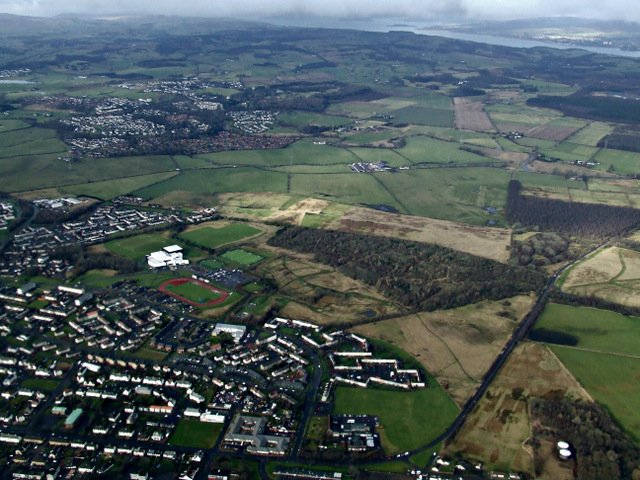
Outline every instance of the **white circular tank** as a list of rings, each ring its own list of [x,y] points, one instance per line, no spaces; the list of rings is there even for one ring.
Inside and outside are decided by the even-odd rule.
[[[571,457],[571,451],[568,449],[560,449],[559,452],[560,459],[567,460]]]
[[[569,449],[569,445],[567,442],[563,441],[558,441],[557,443],[557,447],[559,450],[568,449]]]

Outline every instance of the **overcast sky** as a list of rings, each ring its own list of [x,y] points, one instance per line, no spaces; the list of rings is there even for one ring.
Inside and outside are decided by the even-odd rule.
[[[471,19],[495,19],[499,20],[551,16],[567,16],[608,19],[622,19],[640,22],[640,3],[636,0],[418,0],[198,0],[0,0],[0,13],[8,13],[35,16],[49,16],[63,13],[104,14],[153,14],[249,18],[266,20],[268,16],[315,16],[345,19],[392,17],[420,20],[444,18]]]

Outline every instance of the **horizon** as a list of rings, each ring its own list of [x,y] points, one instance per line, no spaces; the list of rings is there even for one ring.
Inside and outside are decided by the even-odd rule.
[[[203,0],[194,0],[189,6],[189,13],[185,14],[184,5],[174,0],[163,0],[157,1],[141,0],[134,5],[120,0],[112,1],[62,0],[43,2],[39,0],[0,0],[0,13],[32,17],[47,17],[80,15],[93,17],[162,16],[221,18],[261,21],[284,20],[329,22],[334,21],[367,21],[388,19],[437,23],[471,23],[481,21],[504,21],[546,18],[575,18],[592,20],[640,22],[640,5],[621,0],[605,3],[592,0],[583,1],[571,0],[535,0],[521,5],[502,0],[488,5],[477,0],[399,0],[391,4],[377,0],[353,0],[318,3],[296,0],[274,1],[241,0],[231,5],[214,5]]]

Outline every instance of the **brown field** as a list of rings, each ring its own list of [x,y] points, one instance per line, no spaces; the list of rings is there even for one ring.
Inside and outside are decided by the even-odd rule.
[[[576,286],[608,282],[621,272],[623,266],[620,260],[619,251],[618,247],[610,247],[583,261],[576,265],[570,272],[563,285],[563,289],[569,289]]]
[[[271,248],[269,249],[281,256],[262,263],[258,268],[258,272],[274,279],[278,284],[280,294],[291,300],[281,311],[281,315],[293,318],[300,318],[325,325],[350,322],[355,323],[364,321],[369,318],[363,312],[373,311],[376,316],[398,313],[405,308],[388,300],[373,288],[350,278],[327,266],[313,262],[308,255]]]
[[[328,201],[310,198],[305,198],[296,203],[285,210],[279,210],[274,213],[267,219],[268,221],[287,222],[300,225],[303,219],[305,214],[320,214],[324,209],[330,205]]]
[[[561,141],[567,138],[575,133],[579,128],[568,127],[564,127],[546,126],[544,125],[533,128],[526,130],[525,133],[527,136],[546,140],[557,141]]]
[[[482,257],[504,262],[508,260],[507,246],[510,245],[510,230],[500,228],[472,226],[465,224],[441,220],[383,212],[361,207],[354,207],[344,214],[341,218],[326,225],[328,229],[398,238],[428,243],[432,243]]]
[[[480,102],[474,102],[462,97],[456,97],[454,100],[454,121],[455,127],[462,130],[483,131],[495,131],[495,128],[491,120],[484,110],[484,104]]]
[[[445,451],[449,456],[461,451],[464,457],[479,461],[491,468],[503,470],[512,470],[533,473],[533,450],[526,440],[530,437],[531,428],[528,401],[531,396],[541,398],[548,397],[559,398],[567,396],[593,401],[545,345],[534,343],[523,343],[516,348],[494,381],[451,443],[446,446]],[[549,457],[547,471],[552,472],[559,468],[553,455]],[[551,476],[542,478],[565,478]]]
[[[631,283],[625,282],[623,287],[617,284],[600,284],[596,285],[575,287],[567,290],[568,292],[580,294],[582,296],[593,296],[601,298],[608,301],[632,307],[640,307],[640,282]]]
[[[510,305],[503,302],[484,302],[455,309],[435,312],[426,312],[354,327],[353,332],[392,343],[410,353],[436,377],[458,405],[463,405],[478,385],[486,372],[508,339],[516,325],[514,318],[519,320],[531,306],[534,299],[528,296],[520,296],[509,299]],[[499,315],[500,312],[506,312],[511,318]]]
[[[632,251],[633,250],[620,249],[619,251],[622,253],[623,259],[625,265],[625,269],[622,273],[618,279],[622,281],[627,280],[635,280],[640,279],[640,252]]]

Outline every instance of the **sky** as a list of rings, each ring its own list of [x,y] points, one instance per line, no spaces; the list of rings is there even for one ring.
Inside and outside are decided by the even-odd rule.
[[[610,20],[619,19],[640,22],[640,2],[635,0],[501,0],[0,0],[0,13],[7,13],[32,16],[50,16],[67,13],[101,15],[126,14],[152,14],[243,18],[266,21],[270,17],[312,17],[343,19],[390,18],[422,20],[453,19],[458,21],[481,20],[504,20],[535,17],[568,16]]]

